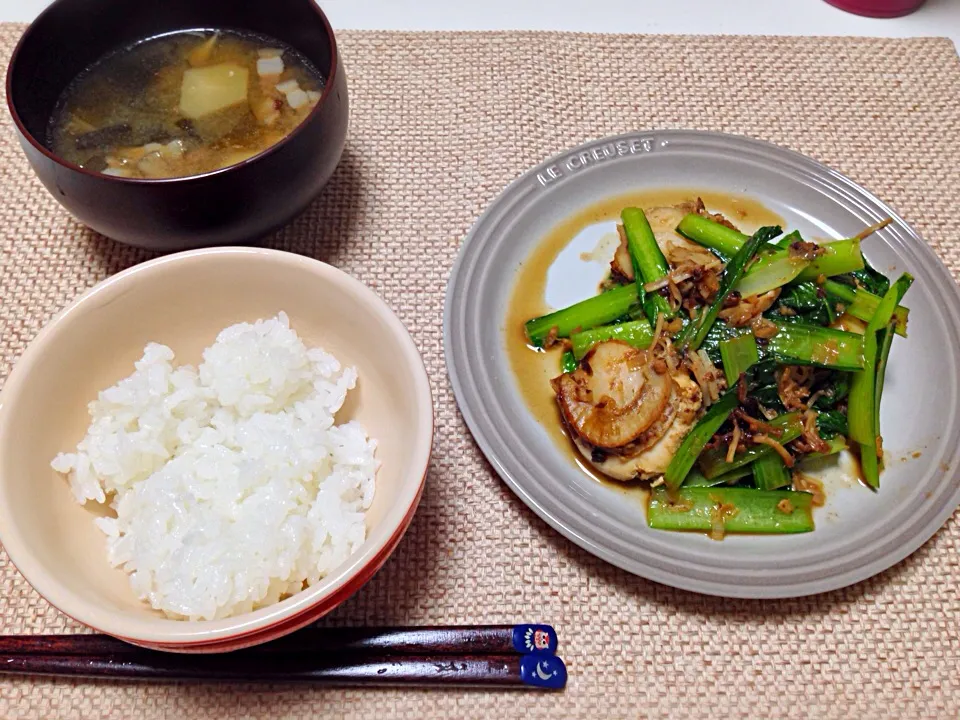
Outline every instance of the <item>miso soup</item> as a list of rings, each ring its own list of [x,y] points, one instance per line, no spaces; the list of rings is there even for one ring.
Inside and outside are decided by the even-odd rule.
[[[60,157],[95,172],[129,178],[168,178],[200,174],[242,162],[276,144],[303,121],[320,99],[324,78],[307,59],[291,47],[262,36],[231,31],[184,31],[149,39],[105,56],[79,75],[64,91],[51,118],[47,139],[50,149]]]

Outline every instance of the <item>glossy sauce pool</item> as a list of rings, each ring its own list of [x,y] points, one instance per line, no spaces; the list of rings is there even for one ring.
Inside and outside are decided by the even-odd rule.
[[[685,188],[670,188],[661,190],[636,192],[613,197],[584,208],[562,221],[546,235],[516,271],[516,282],[510,297],[504,332],[504,340],[511,367],[526,404],[557,445],[586,476],[609,487],[645,498],[645,482],[626,483],[610,479],[594,470],[584,461],[564,431],[550,381],[560,374],[561,351],[556,349],[549,351],[535,350],[528,345],[523,326],[526,321],[557,309],[547,304],[548,272],[564,249],[585,229],[597,223],[618,221],[622,208],[633,206],[649,209],[656,207],[672,206],[701,197],[709,211],[722,213],[743,232],[750,233],[765,225],[783,225],[783,219],[756,201],[743,196],[721,194]],[[585,262],[609,263],[618,244],[615,234],[611,233],[600,238],[593,251],[581,254],[580,259]]]

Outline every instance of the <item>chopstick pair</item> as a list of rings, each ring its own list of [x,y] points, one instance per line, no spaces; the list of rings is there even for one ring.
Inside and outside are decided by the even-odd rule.
[[[0,673],[65,676],[90,678],[259,682],[292,682],[348,686],[470,686],[563,689],[568,675],[561,659],[555,655],[558,638],[552,626],[525,624],[520,625],[383,628],[309,628],[264,645],[220,655],[176,654],[146,650],[104,635],[54,635],[0,636]]]

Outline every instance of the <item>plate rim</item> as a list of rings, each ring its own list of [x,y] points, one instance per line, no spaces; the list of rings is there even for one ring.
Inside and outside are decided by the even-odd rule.
[[[951,517],[960,503],[960,485],[954,477],[942,486],[949,496],[934,514],[920,505],[913,514],[921,517],[912,535],[851,568],[833,572],[825,577],[764,585],[739,584],[734,581],[720,582],[698,578],[653,566],[647,560],[630,558],[573,528],[533,496],[503,462],[503,454],[513,455],[509,447],[499,448],[491,440],[477,415],[482,407],[472,408],[460,373],[451,325],[458,287],[466,283],[477,267],[465,265],[471,244],[496,215],[505,214],[505,208],[523,204],[538,180],[544,186],[543,173],[567,158],[602,146],[642,138],[652,146],[633,154],[648,155],[653,150],[668,149],[672,143],[683,141],[689,144],[705,143],[725,150],[747,148],[762,156],[769,169],[788,161],[790,170],[829,188],[865,210],[879,209],[893,218],[896,231],[891,245],[912,255],[925,270],[948,281],[954,306],[944,306],[945,320],[953,320],[954,328],[960,327],[960,291],[950,272],[932,249],[902,217],[868,190],[845,175],[814,159],[779,145],[747,136],[691,129],[665,129],[661,130],[641,130],[593,139],[579,145],[563,149],[523,172],[495,196],[475,222],[463,241],[449,275],[445,296],[443,319],[444,354],[449,378],[460,413],[481,451],[499,476],[520,499],[553,529],[588,552],[628,572],[669,586],[710,595],[738,598],[782,598],[806,596],[846,587],[873,576],[900,562],[929,540]],[[953,475],[956,460],[960,455],[960,448],[949,461]],[[603,164],[586,166],[588,171],[594,171]]]

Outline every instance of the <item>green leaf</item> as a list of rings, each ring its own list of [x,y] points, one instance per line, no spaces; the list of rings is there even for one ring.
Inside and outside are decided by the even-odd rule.
[[[728,387],[733,387],[743,373],[759,361],[759,356],[756,341],[752,333],[745,333],[721,342],[719,346],[724,371]]]
[[[845,436],[848,431],[848,422],[846,414],[836,410],[819,411],[816,422],[819,436],[826,441],[836,436]]]
[[[763,315],[768,319],[782,323],[816,325],[825,327],[829,325],[831,320],[830,312],[825,301],[826,295],[822,289],[814,283],[808,282],[796,282],[783,288],[777,302]],[[779,311],[781,306],[789,308],[793,313],[785,314]]]
[[[830,410],[847,397],[849,393],[849,389],[850,377],[848,373],[840,372],[830,373],[830,375],[826,381],[814,387],[814,392],[822,391],[813,404],[814,408],[821,411]]]
[[[890,284],[890,280],[884,275],[875,269],[869,262],[864,259],[864,267],[860,270],[855,271],[848,273],[857,279],[859,285],[875,295],[882,296],[889,290]]]

